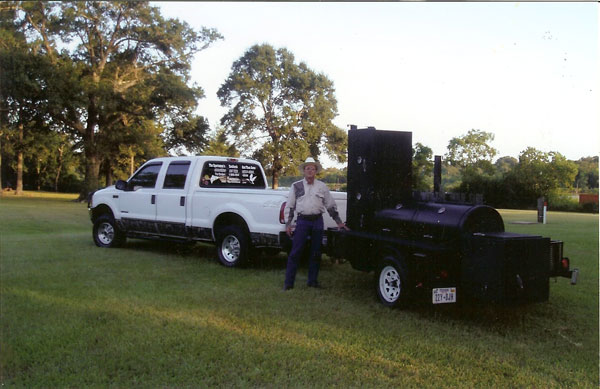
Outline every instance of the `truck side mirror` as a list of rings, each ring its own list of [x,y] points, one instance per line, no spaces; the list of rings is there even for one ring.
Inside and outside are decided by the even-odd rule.
[[[127,186],[128,188],[127,182],[123,180],[118,180],[115,185],[115,187],[118,191],[119,190],[127,191]]]

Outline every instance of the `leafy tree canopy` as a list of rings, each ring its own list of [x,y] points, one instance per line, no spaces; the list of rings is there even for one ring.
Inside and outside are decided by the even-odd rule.
[[[276,49],[267,44],[253,46],[239,59],[233,63],[230,74],[218,91],[218,96],[222,105],[230,108],[220,122],[236,140],[236,144],[242,152],[261,161],[272,177],[273,188],[277,188],[279,176],[288,170],[295,170],[301,161],[310,155],[316,158],[323,152],[340,162],[344,162],[346,158],[347,134],[331,122],[337,114],[337,102],[334,95],[333,83],[324,75],[313,71],[304,63],[297,64],[292,53],[285,49]]]
[[[479,130],[472,129],[467,134],[460,137],[455,137],[450,140],[448,146],[448,152],[445,158],[449,164],[460,168],[467,171],[468,173],[473,171],[482,172],[489,174],[493,173],[492,159],[497,155],[497,150],[489,145],[494,139],[494,134]]]
[[[537,197],[546,196],[553,190],[560,188],[571,188],[577,173],[577,166],[574,162],[567,160],[564,156],[557,152],[543,152],[531,147],[529,147],[519,155],[519,162],[513,171],[516,180],[525,188],[528,193]]]
[[[147,1],[125,2],[17,2],[14,23],[23,34],[34,52],[45,55],[53,66],[53,76],[45,80],[43,87],[52,92],[51,101],[55,102],[51,111],[52,119],[68,129],[80,139],[85,154],[86,174],[84,193],[98,188],[98,176],[101,164],[111,162],[101,157],[109,151],[102,146],[108,144],[113,151],[117,148],[111,141],[124,139],[113,134],[134,128],[138,131],[153,133],[158,127],[168,140],[173,140],[176,147],[187,140],[198,140],[185,129],[170,137],[169,132],[181,130],[181,123],[194,118],[192,113],[203,94],[202,89],[196,86],[188,86],[191,63],[194,54],[222,37],[217,31],[210,29],[194,30],[180,20],[163,18],[158,8],[150,6]]]
[[[427,191],[431,190],[433,180],[432,176],[434,163],[432,162],[433,154],[432,149],[418,142],[413,147],[412,169],[413,185],[413,190],[422,191]]]
[[[518,160],[516,158],[509,156],[503,156],[505,157],[498,158],[494,165],[496,168],[497,172],[501,174],[505,174],[511,171],[518,164]]]
[[[598,155],[593,157],[588,157],[582,158],[575,162],[578,167],[578,171],[577,175],[575,179],[575,187],[581,190],[585,191],[589,191],[598,190],[599,184],[599,159]]]
[[[202,154],[206,155],[225,156],[237,157],[241,156],[234,144],[229,143],[227,137],[225,128],[221,128],[216,131],[214,135],[209,138],[207,146],[204,150]]]

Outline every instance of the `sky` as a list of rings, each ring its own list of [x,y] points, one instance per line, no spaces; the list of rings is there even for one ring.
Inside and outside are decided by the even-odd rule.
[[[450,138],[464,136],[471,128],[493,133],[496,139],[490,145],[498,150],[497,157],[512,156],[516,158],[529,146],[545,152],[556,151],[572,160],[600,154],[600,104],[600,68],[598,27],[599,7],[597,2],[453,3],[391,2],[363,3],[342,3],[304,2],[300,3],[214,2],[153,2],[165,16],[182,20],[194,28],[208,27],[217,29],[225,38],[196,55],[192,67],[192,80],[204,89],[206,97],[199,102],[198,113],[206,117],[214,130],[227,109],[221,106],[216,94],[230,73],[232,64],[255,44],[267,43],[277,48],[286,48],[316,72],[325,74],[334,83],[339,113],[333,123],[345,130],[351,123],[360,127],[372,126],[384,130],[412,131],[413,143],[419,142],[433,150],[434,155],[445,155]]]

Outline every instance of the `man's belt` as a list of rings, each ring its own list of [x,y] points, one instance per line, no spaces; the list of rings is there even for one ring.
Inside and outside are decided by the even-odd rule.
[[[299,214],[298,217],[298,219],[309,221],[314,221],[319,219],[323,215],[319,214],[309,215],[305,215]]]

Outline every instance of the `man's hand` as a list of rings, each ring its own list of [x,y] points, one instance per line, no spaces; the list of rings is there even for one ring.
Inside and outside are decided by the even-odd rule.
[[[344,230],[349,230],[347,231],[351,230],[342,222],[340,223],[338,223],[338,228]]]
[[[292,235],[292,227],[293,226],[290,225],[286,226],[286,231],[287,235],[291,237]]]

